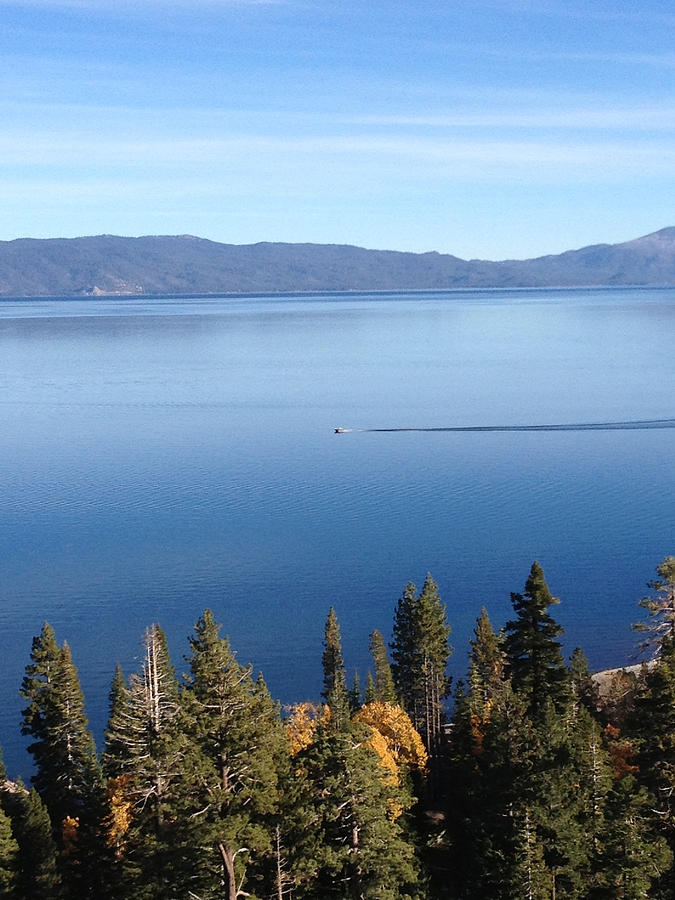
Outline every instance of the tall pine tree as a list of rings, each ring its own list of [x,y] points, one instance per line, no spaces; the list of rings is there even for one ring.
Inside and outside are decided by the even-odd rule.
[[[637,631],[644,632],[646,636],[641,644],[641,649],[650,651],[655,657],[660,654],[661,644],[665,638],[675,639],[675,556],[668,556],[656,567],[657,578],[647,585],[652,589],[652,593],[638,601],[639,605],[648,611],[651,621],[635,623],[632,627]]]
[[[40,635],[34,639],[31,656],[22,685],[21,695],[29,703],[23,713],[22,733],[34,738],[28,748],[36,763],[36,771],[33,782],[48,810],[55,836],[61,850],[60,861],[65,885],[74,898],[95,895],[98,889],[92,857],[95,848],[102,790],[101,774],[93,738],[89,730],[79,678],[68,645],[58,646],[52,628],[46,622]]]
[[[111,693],[111,714],[106,737],[104,766],[112,788],[108,818],[109,832],[118,849],[117,879],[123,886],[121,890],[138,900],[167,900],[181,893],[186,894],[194,878],[195,851],[190,844],[189,830],[181,814],[187,790],[184,777],[191,751],[190,742],[181,725],[179,689],[164,633],[157,624],[146,630],[143,648],[143,663],[140,671],[130,677],[128,686],[124,686],[117,671]],[[114,804],[125,811],[127,829],[111,829]]]
[[[375,675],[374,683],[375,691],[375,699],[382,702],[391,703],[396,703],[396,695],[392,673],[383,636],[380,631],[376,629],[370,634],[369,646],[374,665]]]
[[[332,727],[336,730],[340,730],[348,726],[350,712],[349,701],[349,694],[346,684],[345,667],[342,651],[340,631],[336,613],[331,606],[326,621],[324,635],[324,648],[322,656],[323,678],[323,687],[322,696],[330,708]]]
[[[408,584],[398,602],[395,612],[392,643],[393,673],[395,688],[416,729],[421,733],[430,756],[434,756],[441,733],[443,714],[443,700],[449,691],[449,681],[446,670],[451,650],[448,640],[450,632],[446,617],[446,609],[440,598],[437,585],[428,573],[420,595],[412,583]]]
[[[195,750],[192,769],[186,774],[190,797],[189,817],[194,827],[194,838],[202,849],[199,874],[193,889],[202,898],[226,898],[230,900],[260,891],[266,897],[278,867],[272,864],[276,844],[282,842],[283,834],[279,824],[280,776],[289,766],[289,752],[277,707],[272,702],[262,677],[253,682],[250,668],[238,664],[227,639],[219,636],[219,626],[207,609],[195,625],[195,633],[190,639],[189,673],[183,698],[185,722]]]
[[[419,871],[413,847],[404,834],[401,817],[391,812],[394,807],[398,813],[410,805],[410,797],[395,784],[368,743],[371,732],[367,725],[355,725],[337,732],[320,727],[315,741],[295,758],[293,783],[290,790],[294,803],[289,816],[289,862],[294,884],[293,896],[301,900],[314,900],[319,897],[340,900],[402,900],[419,896]]]
[[[3,806],[11,819],[13,832],[18,845],[17,864],[17,892],[21,900],[60,900],[64,896],[61,876],[58,864],[59,854],[53,835],[51,823],[48,812],[36,790],[27,791],[19,781],[12,791],[5,791],[3,798]]]
[[[532,566],[523,594],[511,593],[511,599],[517,618],[507,623],[505,648],[513,687],[526,701],[528,713],[536,720],[542,720],[549,700],[559,712],[563,709],[569,695],[569,674],[564,665],[560,644],[556,639],[562,634],[563,628],[554,621],[548,612],[548,607],[560,601],[549,592],[541,566],[535,561]]]

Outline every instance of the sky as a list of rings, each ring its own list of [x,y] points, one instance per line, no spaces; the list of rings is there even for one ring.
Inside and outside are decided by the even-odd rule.
[[[464,258],[528,258],[597,243],[619,243],[675,224],[675,9],[665,0],[418,0],[17,0],[0,0],[0,240],[107,234],[189,234],[234,244],[274,241],[354,244],[370,248],[451,253]]]

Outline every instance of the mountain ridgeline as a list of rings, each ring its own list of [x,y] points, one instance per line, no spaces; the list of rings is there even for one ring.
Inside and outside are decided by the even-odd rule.
[[[347,245],[268,243],[245,245],[224,244],[191,236],[122,237],[105,235],[67,239],[20,239],[0,243],[0,297],[73,295],[186,294],[220,293],[426,289],[604,286],[675,286],[675,226],[633,240],[615,245],[601,244],[535,259],[498,261],[468,260],[435,252],[420,254],[366,249]]]

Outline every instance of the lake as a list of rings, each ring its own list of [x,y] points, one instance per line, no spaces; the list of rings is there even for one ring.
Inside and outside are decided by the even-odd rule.
[[[284,703],[320,695],[323,622],[331,604],[339,616],[348,671],[368,669],[368,634],[376,627],[389,637],[394,605],[407,581],[421,585],[428,570],[439,584],[453,631],[452,675],[465,672],[469,638],[482,605],[498,627],[511,616],[510,591],[521,591],[534,558],[543,565],[551,591],[563,601],[551,611],[565,628],[565,651],[581,644],[595,670],[631,662],[637,639],[628,626],[642,614],[636,604],[662,557],[675,552],[675,430],[528,432],[333,432],[341,428],[414,428],[662,419],[675,417],[675,289],[591,289],[181,298],[67,298],[0,301],[0,523],[1,683],[0,738],[10,775],[29,770],[19,731],[21,703],[18,690],[34,636],[46,618],[71,646],[85,692],[90,720],[100,744],[113,668],[119,660],[127,673],[137,670],[143,630],[157,620],[166,630],[177,670],[183,672],[188,634],[204,607],[212,608],[242,660],[262,669],[273,694]]]

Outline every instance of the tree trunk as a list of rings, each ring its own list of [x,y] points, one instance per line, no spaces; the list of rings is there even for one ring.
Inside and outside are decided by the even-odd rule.
[[[225,847],[222,842],[219,842],[218,847],[223,864],[225,879],[226,894],[227,900],[237,900],[238,892],[235,879],[234,860],[234,855],[229,848]]]

